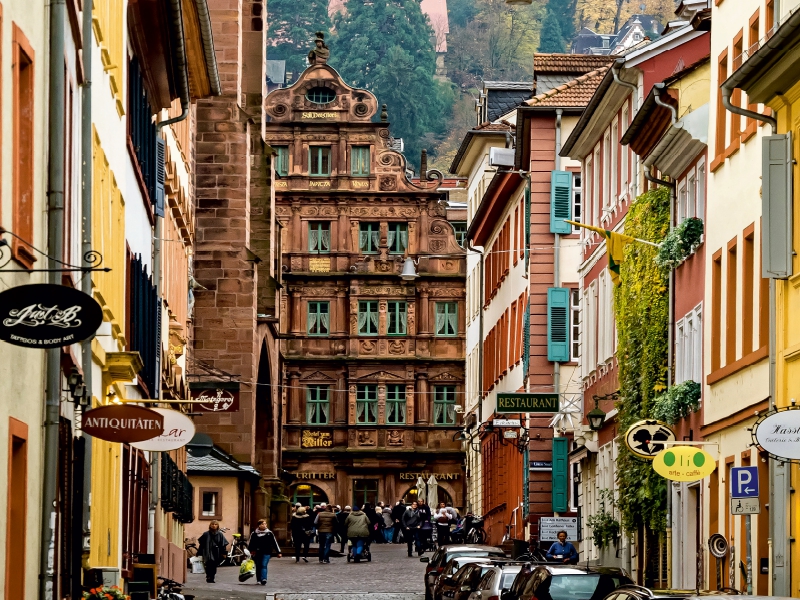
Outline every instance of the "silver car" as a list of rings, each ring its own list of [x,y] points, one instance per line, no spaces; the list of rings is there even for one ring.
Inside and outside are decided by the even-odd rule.
[[[523,564],[512,564],[502,565],[494,565],[485,573],[475,590],[470,595],[468,600],[499,600],[503,591],[510,588],[516,576],[523,569]]]

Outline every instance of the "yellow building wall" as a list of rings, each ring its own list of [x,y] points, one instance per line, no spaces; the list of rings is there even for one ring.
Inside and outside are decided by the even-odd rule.
[[[693,111],[703,105],[708,103],[711,97],[710,90],[710,63],[707,62],[669,86],[672,89],[679,90],[679,96],[678,117],[680,118]]]
[[[90,551],[90,566],[95,567],[109,566],[119,568],[120,544],[121,480],[121,445],[92,438],[92,472],[91,476],[92,492],[92,531]]]
[[[117,111],[121,117],[125,113],[122,92],[124,51],[123,24],[123,0],[96,0],[93,4],[93,29],[97,43],[100,48],[103,68],[109,75],[109,83],[111,92],[115,99]]]

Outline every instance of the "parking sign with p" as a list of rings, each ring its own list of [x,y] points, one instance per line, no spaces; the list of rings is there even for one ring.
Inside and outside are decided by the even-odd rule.
[[[731,469],[731,498],[759,498],[758,467],[751,466],[749,467],[735,467]]]

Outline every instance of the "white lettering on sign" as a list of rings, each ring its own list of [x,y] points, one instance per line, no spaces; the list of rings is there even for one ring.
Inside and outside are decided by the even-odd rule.
[[[157,430],[161,428],[161,423],[154,419],[141,419],[131,418],[125,419],[101,417],[96,417],[86,416],[86,426],[91,427],[107,428],[117,430],[128,429],[151,430]]]
[[[82,307],[78,306],[73,306],[60,311],[57,306],[47,307],[40,304],[33,304],[24,308],[10,310],[8,314],[13,318],[3,319],[3,326],[10,327],[18,325],[23,325],[31,327],[37,327],[43,325],[50,325],[63,328],[68,328],[79,327],[83,322],[76,318]]]

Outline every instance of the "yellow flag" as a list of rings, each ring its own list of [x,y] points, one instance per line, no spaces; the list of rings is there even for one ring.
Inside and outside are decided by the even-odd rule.
[[[598,233],[606,239],[607,243],[608,268],[612,281],[617,286],[620,282],[620,265],[624,258],[624,249],[627,245],[635,240],[633,237],[601,228],[569,220],[565,221],[577,227],[582,227]]]

